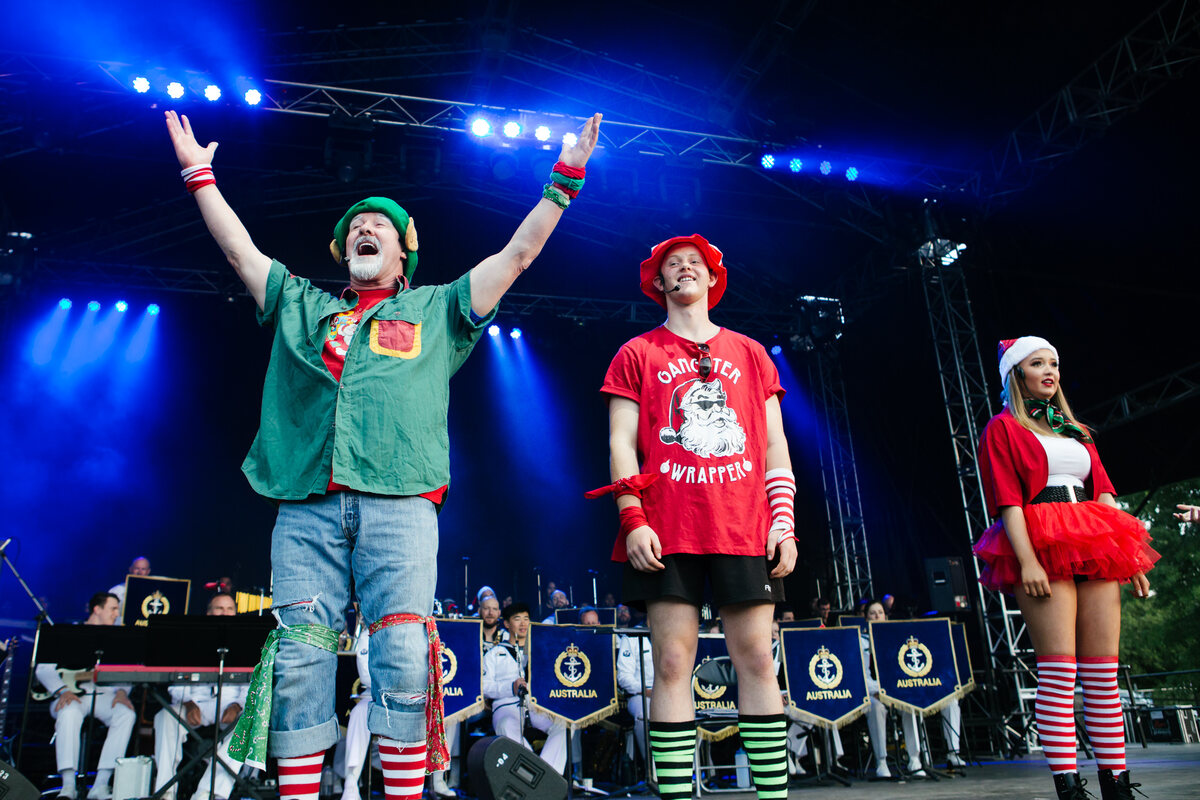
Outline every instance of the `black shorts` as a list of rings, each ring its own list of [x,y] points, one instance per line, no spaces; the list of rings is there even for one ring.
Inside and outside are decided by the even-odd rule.
[[[626,562],[623,575],[623,602],[644,611],[647,602],[669,597],[676,598],[698,607],[706,601],[705,584],[710,584],[712,605],[717,609],[737,603],[754,602],[778,603],[785,600],[783,580],[768,577],[776,561],[770,562],[763,556],[739,556],[715,554],[673,554],[660,558],[666,569],[655,572],[640,572]]]

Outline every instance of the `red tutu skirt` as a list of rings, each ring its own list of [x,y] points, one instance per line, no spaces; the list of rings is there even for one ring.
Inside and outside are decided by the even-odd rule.
[[[1088,501],[1077,503],[1057,502],[1028,505],[1023,508],[1029,538],[1039,562],[1051,580],[1071,580],[1077,575],[1091,580],[1129,582],[1135,573],[1149,571],[1161,556],[1148,545],[1151,539],[1142,523],[1130,514],[1102,503]],[[989,588],[1009,593],[1021,583],[1021,569],[1002,522],[998,521],[987,529],[973,549],[983,564],[980,581]]]

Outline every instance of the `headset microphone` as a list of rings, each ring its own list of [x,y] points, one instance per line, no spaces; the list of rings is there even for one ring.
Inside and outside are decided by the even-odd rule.
[[[672,289],[667,292],[668,293],[673,293],[681,290],[682,286],[681,282],[680,282]]]

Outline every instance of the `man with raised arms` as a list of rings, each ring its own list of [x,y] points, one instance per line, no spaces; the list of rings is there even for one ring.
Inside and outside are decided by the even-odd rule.
[[[339,737],[334,701],[337,642],[353,579],[365,619],[371,620],[369,729],[379,736],[388,800],[420,797],[426,772],[443,769],[446,761],[435,629],[431,615],[436,581],[437,515],[449,482],[447,418],[450,376],[463,364],[511,284],[536,258],[584,181],[584,167],[597,141],[600,114],[588,119],[573,146],[564,145],[549,181],[507,244],[450,284],[412,287],[419,245],[412,217],[392,199],[371,196],[353,205],[334,227],[331,254],[348,269],[349,286],[337,296],[324,292],[261,252],[217,187],[211,164],[218,144],[199,145],[188,119],[168,110],[165,122],[188,189],[193,193],[208,229],[256,302],[260,323],[274,331],[257,436],[242,468],[254,490],[280,504],[271,544],[275,613],[282,624],[270,637],[230,751],[256,767],[269,755],[278,758],[281,800],[317,800],[323,754]]]

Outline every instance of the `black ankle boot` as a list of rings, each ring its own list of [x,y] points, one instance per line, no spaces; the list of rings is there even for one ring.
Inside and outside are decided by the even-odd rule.
[[[1055,773],[1053,777],[1058,800],[1094,800],[1094,796],[1089,793],[1083,788],[1087,781],[1081,779],[1077,772]]]
[[[1134,800],[1133,789],[1140,787],[1140,783],[1131,783],[1128,770],[1115,774],[1110,769],[1102,769],[1098,771],[1102,800]],[[1137,793],[1145,796],[1141,791]]]

